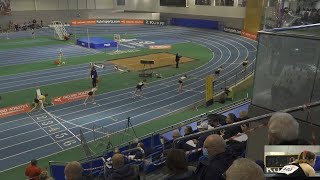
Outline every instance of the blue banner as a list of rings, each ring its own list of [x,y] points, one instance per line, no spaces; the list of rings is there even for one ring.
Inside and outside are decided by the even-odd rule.
[[[212,29],[219,30],[220,28],[220,22],[218,21],[204,20],[196,19],[192,19],[176,18],[172,18],[171,21],[171,25],[181,26],[188,27],[201,28]]]

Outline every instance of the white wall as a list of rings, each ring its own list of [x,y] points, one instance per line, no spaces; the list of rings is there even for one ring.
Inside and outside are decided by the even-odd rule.
[[[79,9],[83,10],[88,9],[114,9],[114,0],[11,0],[11,5],[12,11],[22,11],[35,10],[39,11],[44,10],[66,10],[70,9],[74,10]]]
[[[160,6],[160,0],[126,0],[126,5],[124,6],[117,6],[116,4],[116,0],[115,1],[115,8],[120,9],[132,11],[147,11],[165,13],[171,13],[182,14],[195,15],[210,16],[223,17],[240,18],[244,18],[245,16],[245,7],[237,7],[217,6],[209,6],[195,5],[195,0],[188,0],[189,7],[168,7]]]

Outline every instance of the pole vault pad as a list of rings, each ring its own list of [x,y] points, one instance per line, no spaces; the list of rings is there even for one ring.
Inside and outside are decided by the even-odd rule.
[[[77,39],[77,45],[84,47],[96,49],[108,48],[113,47],[117,47],[117,42],[116,42],[112,40],[99,37],[91,37],[89,38],[81,38]]]

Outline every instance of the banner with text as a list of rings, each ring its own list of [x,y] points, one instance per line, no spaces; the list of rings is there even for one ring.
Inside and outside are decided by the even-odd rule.
[[[0,118],[2,118],[15,115],[25,113],[30,111],[31,110],[31,106],[28,104],[22,104],[24,105],[10,106],[12,107],[1,108],[0,111]]]
[[[242,33],[241,29],[234,28],[230,27],[224,27],[223,30],[225,32],[234,34],[241,35],[241,31]]]
[[[122,20],[118,19],[97,19],[96,22],[96,24],[120,24],[120,21]]]
[[[253,33],[242,30],[241,35],[242,36],[253,40],[257,40],[257,33]]]
[[[145,20],[145,25],[158,25],[165,26],[166,25],[166,21],[154,20]]]
[[[150,45],[149,48],[150,49],[154,50],[167,49],[171,49],[172,46],[170,45]]]
[[[138,19],[121,19],[120,22],[120,24],[124,24],[139,25],[143,25],[145,23],[144,20]]]
[[[81,20],[72,20],[71,25],[75,26],[80,25],[95,25],[97,21],[96,19],[85,19]]]
[[[79,92],[75,93],[62,96],[58,97],[52,98],[51,102],[55,105],[58,105],[66,103],[75,101],[79,100],[84,99],[88,96],[88,92],[90,91],[86,91],[82,92]]]

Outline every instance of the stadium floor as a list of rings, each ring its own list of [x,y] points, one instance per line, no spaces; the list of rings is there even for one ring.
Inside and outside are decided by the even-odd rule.
[[[221,80],[228,80],[227,85],[233,84],[235,80],[235,76],[234,71],[239,71],[242,67],[241,63],[247,56],[252,63],[255,58],[256,52],[256,42],[232,34],[228,34],[218,31],[171,27],[160,28],[156,31],[151,31],[144,27],[133,26],[131,32],[135,32],[139,37],[152,38],[170,37],[174,38],[178,37],[184,40],[199,44],[211,49],[214,54],[213,59],[207,64],[197,68],[187,73],[191,78],[186,81],[185,90],[182,94],[177,94],[177,82],[179,77],[175,76],[150,83],[144,90],[144,97],[132,99],[132,88],[128,88],[107,93],[97,96],[97,106],[89,104],[85,109],[81,101],[50,107],[46,109],[60,120],[57,121],[47,114],[43,112],[36,112],[29,114],[23,114],[2,119],[0,123],[0,172],[26,163],[33,158],[39,158],[69,149],[79,145],[79,140],[71,134],[79,135],[79,131],[81,128],[88,141],[94,140],[90,131],[93,125],[103,126],[106,128],[110,128],[114,131],[125,129],[127,117],[131,117],[131,122],[133,127],[178,111],[194,103],[203,99],[205,90],[203,79],[209,74],[213,74],[215,69],[220,66],[224,67],[218,80],[220,80],[215,86],[215,90],[219,91],[224,85]],[[82,64],[74,67],[67,67],[72,69],[85,68]],[[112,33],[112,29],[119,32],[120,30],[115,27],[109,27],[109,33]],[[253,64],[251,63],[248,68],[252,68]],[[19,76],[14,74],[12,77]],[[46,78],[44,74],[42,78]]]

